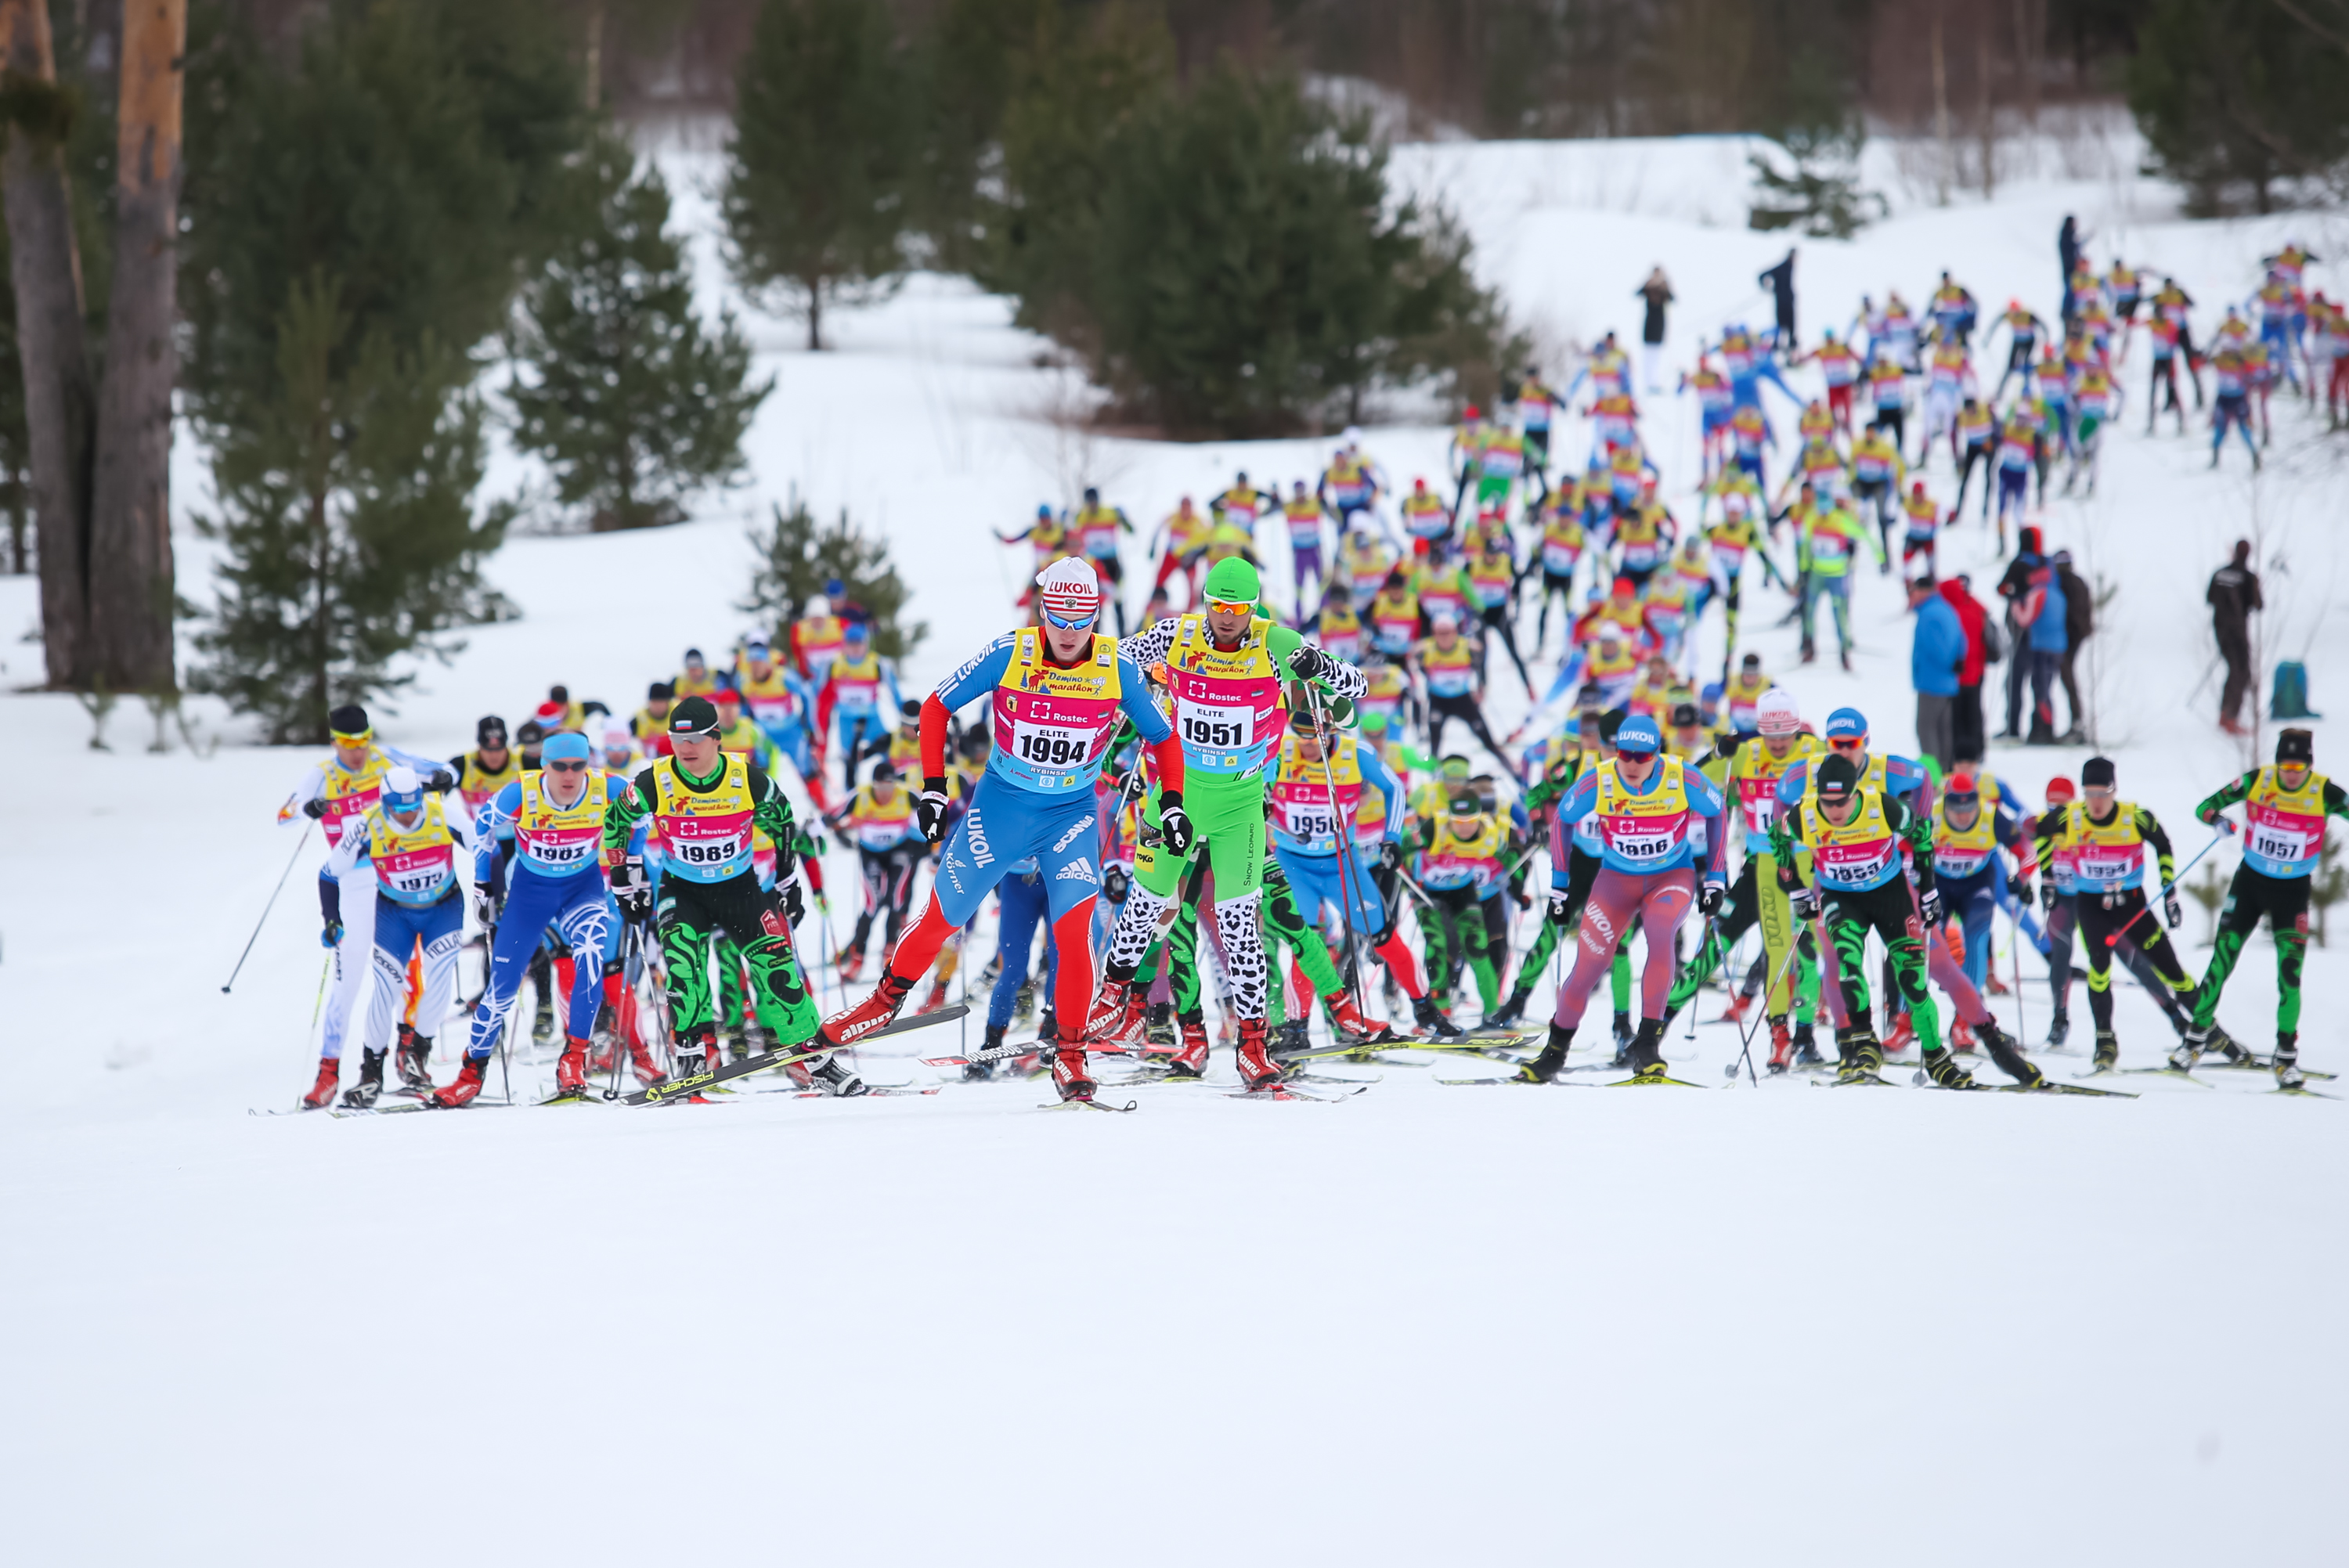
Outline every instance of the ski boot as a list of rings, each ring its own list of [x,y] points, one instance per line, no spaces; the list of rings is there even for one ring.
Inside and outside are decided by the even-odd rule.
[[[1882,1055],[1886,1057],[1896,1056],[1916,1039],[1912,1020],[1909,1013],[1903,1011],[1895,1015],[1880,1047]]]
[[[387,1052],[364,1048],[358,1082],[342,1097],[342,1105],[347,1109],[367,1109],[373,1107],[382,1092]]]
[[[1052,1053],[1051,1082],[1061,1101],[1090,1100],[1095,1096],[1096,1085],[1086,1071],[1086,1055],[1081,1042],[1059,1045]]]
[[[814,1061],[804,1064],[812,1085],[833,1098],[851,1098],[867,1094],[870,1090],[858,1075],[836,1054],[828,1054]]]
[[[396,1069],[404,1088],[421,1093],[429,1093],[433,1087],[429,1066],[433,1044],[429,1037],[419,1036],[411,1026],[401,1025],[395,1060]]]
[[[1739,992],[1732,992],[1723,1013],[1714,1022],[1730,1024],[1742,1026],[1746,1014],[1754,1000]]]
[[[1641,1019],[1630,1049],[1630,1065],[1633,1070],[1632,1083],[1645,1085],[1667,1082],[1667,1068],[1660,1049],[1665,1025],[1661,1019]]]
[[[541,1043],[552,1039],[555,1029],[553,995],[554,985],[551,974],[544,977],[537,991],[532,1026],[531,1037],[533,1043]]]
[[[1955,1059],[1955,1052],[1947,1047],[1925,1051],[1923,1055],[1924,1069],[1932,1083],[1943,1088],[1962,1089],[1971,1087],[1972,1081],[1970,1072]]]
[[[2053,1014],[2047,1037],[2044,1042],[2044,1047],[2051,1050],[2062,1048],[2068,1037],[2069,1018],[2067,1011],[2059,1009]]]
[[[2013,994],[2011,987],[2005,985],[1995,973],[1991,973],[1986,975],[1986,983],[1983,990],[1986,995],[1996,996],[2005,996]]]
[[[706,1026],[694,1035],[678,1038],[675,1043],[674,1055],[678,1078],[688,1079],[718,1066],[718,1047],[714,1028]],[[706,1095],[697,1092],[684,1097],[684,1103],[709,1104]],[[800,1079],[801,1088],[807,1087],[805,1080]]]
[[[2254,1068],[2259,1065],[2253,1053],[2235,1040],[2220,1026],[2214,1022],[2208,1032],[2208,1038],[2203,1047],[2205,1052],[2215,1050],[2222,1054],[2230,1066],[2240,1068]]]
[[[1976,1045],[1976,1037],[1971,1027],[1963,1019],[1953,1019],[1949,1038],[1949,1047],[1952,1053],[1958,1055],[1974,1055]]]
[[[1463,1037],[1464,1032],[1449,1019],[1430,995],[1413,1000],[1413,1019],[1416,1026],[1430,1037],[1439,1040],[1454,1040]]]
[[[2099,1029],[2095,1031],[2091,1071],[2107,1071],[2116,1068],[2118,1058],[2117,1036],[2110,1029]]]
[[[1167,1078],[1172,1078],[1196,1079],[1202,1077],[1208,1062],[1209,1044],[1203,1018],[1188,1018],[1180,1023],[1180,1046],[1167,1061]]]
[[[966,1062],[961,1072],[962,1080],[966,1082],[989,1082],[994,1075],[996,1062]],[[982,1045],[983,1051],[991,1051],[1002,1046],[1008,1026],[989,1025],[985,1029]]]
[[[1147,1007],[1147,993],[1131,981],[1108,980],[1097,994],[1083,1029],[1083,1038],[1106,1046],[1124,1047],[1135,1044],[1144,1023]]]
[[[858,949],[841,953],[837,965],[838,976],[843,983],[853,983],[859,979],[864,966],[865,955],[863,950]]]
[[[863,1002],[826,1019],[817,1037],[828,1047],[846,1047],[895,1021],[915,982],[897,976],[885,966],[878,985]]]
[[[2190,1072],[2199,1063],[2199,1057],[2209,1037],[2209,1031],[2206,1029],[2189,1029],[2178,1046],[2169,1056],[2168,1065],[2171,1070],[2182,1073]]]
[[[1546,1084],[1552,1083],[1564,1069],[1575,1030],[1553,1024],[1549,1026],[1546,1044],[1535,1058],[1521,1065],[1516,1076],[1518,1081]]]
[[[339,1060],[334,1057],[321,1057],[314,1087],[299,1101],[302,1109],[323,1109],[333,1101],[338,1088]]]
[[[934,978],[933,986],[916,1010],[916,1016],[942,1009],[947,1004],[948,980]]]
[[[1323,999],[1326,1015],[1334,1033],[1341,1038],[1350,1036],[1359,1040],[1373,1037],[1384,1032],[1386,1027],[1384,1021],[1367,1017],[1354,1002],[1350,994],[1342,990]]]
[[[585,1098],[586,1085],[588,1041],[574,1036],[567,1037],[564,1050],[558,1058],[555,1070],[556,1099]]]
[[[1293,1055],[1309,1049],[1311,1045],[1308,1022],[1301,1019],[1288,1019],[1279,1026],[1277,1041],[1271,1048],[1276,1057]]]
[[[1249,1093],[1267,1092],[1277,1088],[1281,1081],[1282,1070],[1270,1057],[1267,1047],[1267,1027],[1265,1020],[1243,1018],[1238,1023],[1238,1041],[1236,1050],[1236,1063],[1244,1087]]]
[[[725,1041],[724,1059],[730,1062],[739,1062],[745,1059],[753,1053],[754,1047],[745,1031],[738,1028],[728,1035]]]
[[[1767,1063],[1767,1071],[1774,1076],[1785,1074],[1790,1068],[1792,1041],[1786,1019],[1781,1016],[1769,1019],[1770,1048]]]
[[[1802,1022],[1795,1025],[1793,1031],[1793,1042],[1795,1048],[1794,1065],[1798,1068],[1820,1067],[1826,1065],[1826,1059],[1817,1049],[1815,1032],[1815,1023]]]
[[[2297,1032],[2279,1032],[2271,1063],[2278,1088],[2282,1089],[2298,1089],[2304,1085],[2304,1076],[2297,1065]]]
[[[490,1058],[487,1055],[478,1058],[469,1056],[462,1062],[459,1075],[448,1087],[438,1089],[427,1097],[425,1103],[442,1109],[455,1109],[470,1104],[482,1090]]]
[[[1633,1037],[1633,1032],[1628,1011],[1617,1011],[1612,1015],[1611,1028],[1616,1051],[1609,1066],[1617,1068],[1627,1068],[1632,1065],[1630,1054]]]
[[[1512,990],[1495,1012],[1485,1020],[1485,1026],[1504,1027],[1522,1022],[1531,994],[1529,990]]]
[[[1016,991],[1012,1018],[1013,1025],[1024,1026],[1036,1017],[1037,999],[1033,985],[1023,985]]]
[[[599,1076],[610,1073],[616,1068],[622,1043],[617,1033],[600,1022],[592,1037],[588,1069],[591,1074]]]
[[[1868,1082],[1878,1076],[1883,1062],[1882,1047],[1869,1028],[1862,1026],[1838,1031],[1836,1041],[1840,1063],[1837,1082],[1840,1085]]]
[[[1853,665],[1848,648],[1839,648],[1839,660],[1842,670],[1847,673],[1850,673],[1853,669]]]
[[[1172,1048],[1177,1037],[1172,1002],[1152,1004],[1145,1012],[1144,1044],[1148,1047]]]
[[[1984,1051],[1998,1068],[2024,1088],[2040,1088],[2046,1082],[2044,1073],[2023,1055],[2016,1041],[2005,1035],[1994,1021],[1986,1021],[1975,1026],[1975,1032]]]
[[[632,1072],[641,1087],[651,1087],[666,1081],[667,1076],[660,1068],[648,1047],[640,1041],[631,1041],[627,1048]]]

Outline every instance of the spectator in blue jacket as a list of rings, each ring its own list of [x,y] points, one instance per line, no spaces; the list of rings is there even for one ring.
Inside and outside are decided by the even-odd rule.
[[[2026,743],[2040,745],[2056,744],[2058,738],[2053,723],[2052,693],[2070,645],[2065,593],[2058,573],[2044,554],[2041,530],[2028,525],[2021,531],[2020,548],[2001,579],[1997,592],[2007,603],[2008,620],[2016,647],[2010,669],[2006,738],[2015,738],[2024,681],[2030,686],[2033,714]]]
[[[1911,683],[1917,694],[1916,726],[1920,754],[1931,758],[1945,775],[1955,761],[1955,719],[1961,676],[1968,654],[1967,634],[1954,608],[1939,593],[1935,578],[1929,573],[1909,583],[1909,604],[1917,618],[1911,650]]]

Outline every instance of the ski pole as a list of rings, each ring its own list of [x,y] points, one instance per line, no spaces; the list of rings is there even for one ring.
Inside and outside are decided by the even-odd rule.
[[[2172,895],[2185,873],[2231,834],[2230,829],[2222,828],[2199,852],[2165,883],[2157,896],[2165,900]],[[2130,920],[2106,936],[2105,942],[2108,949],[2115,946],[2137,921],[2152,911],[2153,902],[2149,899]]]
[[[295,848],[270,896],[227,982],[220,988],[223,995],[229,994],[234,981],[250,954],[268,915],[305,845],[311,824],[306,824],[298,838]]]
[[[1708,915],[1705,920],[1703,936],[1700,945],[1699,959],[1710,949],[1715,934],[1716,916]],[[1695,1038],[1697,996],[1692,994],[1690,999],[1689,1020],[1685,1039],[1692,1043]],[[1723,954],[1723,965],[1727,964],[1729,955]]]
[[[321,975],[308,1031],[305,1035],[305,1042],[316,1033],[322,1009],[328,975],[334,955],[331,951],[322,956]]]
[[[1336,830],[1336,842],[1341,887],[1339,907],[1348,961],[1348,976],[1357,1009],[1369,1001],[1362,988],[1351,916],[1351,905],[1358,866],[1350,851],[1353,833],[1351,820],[1335,789],[1330,753],[1333,737],[1329,734],[1318,690],[1309,680],[1304,683],[1308,702],[1313,719],[1325,789],[1331,803]]]
[[[1750,1043],[1767,1010],[1779,981],[1785,977],[1791,968],[1798,953],[1799,930],[1790,933],[1787,955],[1764,988],[1761,1009],[1757,1013],[1754,1022],[1741,1032],[1741,1060],[1754,1086],[1758,1088],[1758,1075],[1753,1068],[1750,1057]],[[1737,1070],[1733,1067],[1728,1076],[1733,1079]]]

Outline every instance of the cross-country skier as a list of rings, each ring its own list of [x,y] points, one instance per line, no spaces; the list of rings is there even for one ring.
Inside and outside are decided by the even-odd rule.
[[[877,987],[866,999],[824,1021],[823,1039],[847,1047],[895,1019],[917,979],[947,940],[967,926],[1011,865],[1034,856],[1047,890],[1056,951],[1054,1087],[1064,1099],[1091,1099],[1095,1088],[1086,1066],[1087,1017],[1095,990],[1090,932],[1100,881],[1097,781],[1122,713],[1133,724],[1157,767],[1160,794],[1146,831],[1179,857],[1191,845],[1193,821],[1185,806],[1185,755],[1150,696],[1143,664],[1097,630],[1101,605],[1098,580],[1077,562],[1047,567],[1036,584],[1040,624],[999,637],[923,700],[923,790],[916,807],[925,838],[945,845],[931,894],[916,923],[888,955]],[[945,833],[947,730],[949,715],[983,697],[995,739],[985,775],[949,839]],[[1226,562],[1209,573],[1209,594],[1237,571],[1254,580],[1254,569]],[[1132,640],[1140,645],[1168,639],[1155,627]]]
[[[2171,1065],[2190,1069],[2210,1038],[2218,1001],[2246,943],[2264,915],[2270,922],[2276,946],[2279,995],[2273,1069],[2280,1087],[2296,1089],[2304,1079],[2297,1065],[2302,972],[2307,943],[2311,879],[2323,850],[2329,817],[2349,818],[2349,793],[2313,768],[2313,734],[2305,728],[2284,728],[2279,736],[2272,764],[2246,773],[2207,797],[2196,810],[2200,820],[2230,833],[2240,830],[2220,813],[2228,806],[2244,805],[2243,853],[2220,916],[2213,955],[2192,997],[2192,1026]]]

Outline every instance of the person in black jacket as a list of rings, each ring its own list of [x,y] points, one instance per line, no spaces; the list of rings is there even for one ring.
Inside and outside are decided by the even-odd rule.
[[[2247,620],[2251,614],[2264,608],[2259,577],[2250,565],[2251,545],[2247,540],[2236,541],[2230,562],[2214,573],[2206,591],[2206,601],[2212,609],[2212,630],[2228,670],[2221,696],[2220,726],[2230,734],[2244,734],[2239,712],[2254,678]]]
[[[2065,692],[2072,717],[2071,729],[2061,738],[2064,744],[2089,744],[2084,727],[2084,709],[2075,669],[2083,642],[2095,631],[2095,610],[2092,593],[2085,583],[2075,573],[2069,551],[2058,550],[2050,560],[2065,599],[2066,645],[2059,669],[2059,678]]]
[[[1666,336],[1666,306],[1675,299],[1663,268],[1658,263],[1634,294],[1645,301],[1645,314],[1642,330],[1642,366],[1645,391],[1652,396],[1661,394],[1662,350]]]
[[[1790,357],[1797,352],[1794,278],[1795,250],[1791,246],[1786,256],[1777,264],[1757,275],[1757,283],[1771,291],[1775,305],[1778,351],[1782,356]]]

